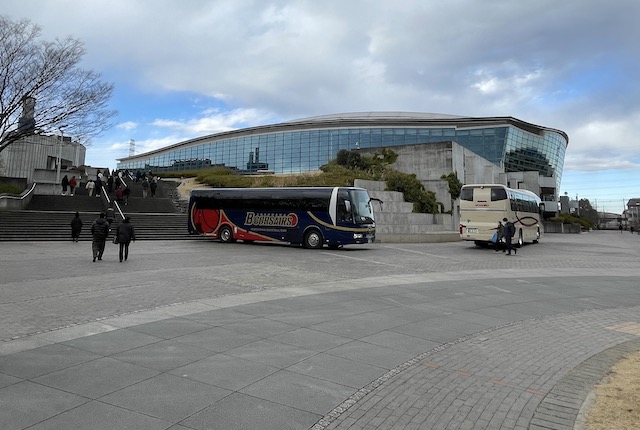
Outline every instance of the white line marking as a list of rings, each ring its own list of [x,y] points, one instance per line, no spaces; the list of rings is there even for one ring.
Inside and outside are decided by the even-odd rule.
[[[489,285],[484,287],[497,290],[502,292],[511,293],[511,291],[497,287],[498,286]]]
[[[394,247],[388,246],[384,246],[384,248],[407,252],[412,253],[429,256],[433,257],[446,259],[450,259],[450,257],[421,252],[422,251],[418,251],[407,249]]]

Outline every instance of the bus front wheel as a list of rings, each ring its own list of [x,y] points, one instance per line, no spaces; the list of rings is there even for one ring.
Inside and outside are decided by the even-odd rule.
[[[233,235],[230,227],[225,225],[220,228],[219,234],[219,238],[221,242],[225,243],[229,243],[233,241]]]
[[[312,229],[305,233],[303,245],[305,248],[314,249],[318,249],[322,247],[322,235],[318,230]]]

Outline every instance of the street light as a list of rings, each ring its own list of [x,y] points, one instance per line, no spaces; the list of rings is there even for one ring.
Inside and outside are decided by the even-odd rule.
[[[60,132],[60,141],[57,160],[57,170],[56,183],[59,184],[61,180],[60,177],[61,169],[61,165],[62,147],[64,142],[63,137],[64,137],[63,130],[68,125],[62,125],[57,128]]]

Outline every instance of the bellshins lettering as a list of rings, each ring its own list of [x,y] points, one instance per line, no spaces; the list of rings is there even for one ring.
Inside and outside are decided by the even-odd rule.
[[[294,227],[298,224],[298,219],[297,215],[293,213],[285,214],[277,214],[263,213],[247,212],[246,215],[244,224],[247,226],[257,226],[280,227]]]

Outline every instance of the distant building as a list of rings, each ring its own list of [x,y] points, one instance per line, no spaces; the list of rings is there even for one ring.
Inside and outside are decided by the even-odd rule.
[[[627,222],[629,226],[634,226],[635,230],[636,229],[640,228],[640,198],[631,198],[627,203],[627,208],[624,215]]]
[[[57,171],[59,163],[61,171],[84,165],[86,153],[86,147],[66,136],[44,135],[38,135],[34,134],[23,138],[13,143],[0,152],[0,176],[15,178],[26,178],[28,182],[33,182],[43,178],[42,171]]]

